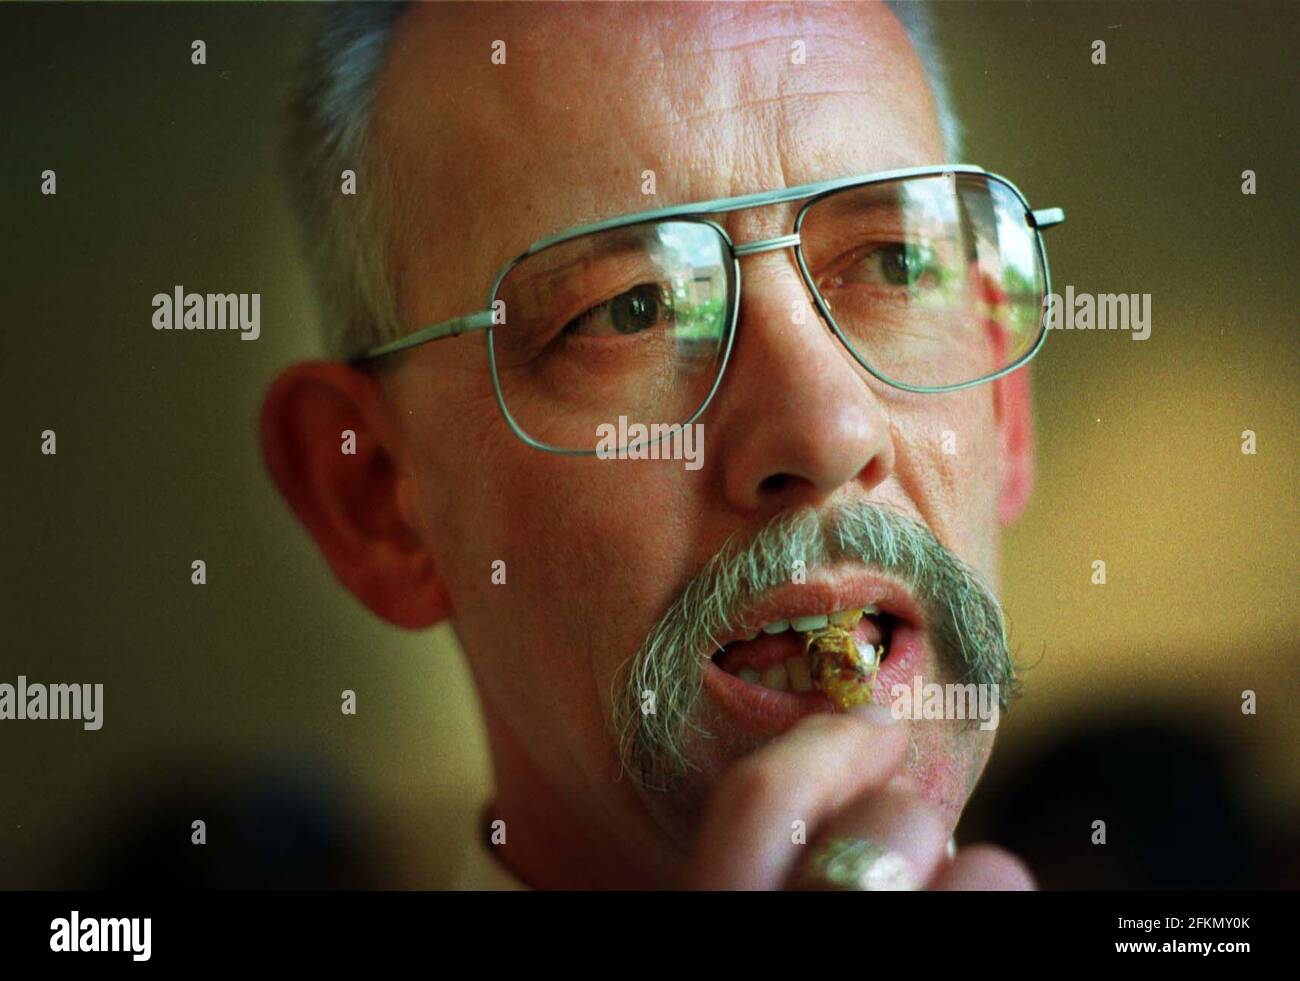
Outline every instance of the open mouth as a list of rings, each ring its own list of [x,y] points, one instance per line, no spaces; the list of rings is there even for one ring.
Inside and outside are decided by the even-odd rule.
[[[806,647],[804,635],[826,627],[835,614],[862,612],[862,618],[850,634],[868,667],[880,668],[888,657],[898,618],[873,605],[846,611],[830,611],[766,623],[737,640],[725,645],[714,653],[712,660],[721,670],[751,685],[774,691],[800,693],[816,692]]]
[[[715,706],[743,729],[764,736],[778,735],[806,715],[846,710],[846,706],[872,703],[885,706],[898,685],[912,686],[914,679],[928,670],[931,656],[926,620],[916,599],[904,584],[861,568],[820,569],[808,583],[783,586],[741,615],[737,628],[714,639],[717,646],[706,664],[704,686]],[[820,649],[828,622],[833,628],[847,622],[864,674],[846,690],[824,672],[818,677],[808,642],[811,637]],[[865,682],[867,699],[860,700]]]

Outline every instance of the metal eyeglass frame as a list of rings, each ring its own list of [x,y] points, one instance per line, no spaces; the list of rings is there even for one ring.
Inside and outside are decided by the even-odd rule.
[[[713,384],[698,409],[679,426],[689,426],[705,412],[716,394],[726,370],[735,339],[741,290],[740,257],[793,247],[801,275],[823,319],[857,361],[871,375],[889,386],[914,393],[940,393],[961,390],[989,382],[1022,367],[1038,353],[1048,334],[1043,322],[1033,346],[1013,363],[993,373],[971,381],[942,386],[914,386],[891,379],[869,364],[842,332],[814,284],[803,255],[800,231],[809,208],[824,197],[842,190],[905,179],[962,174],[981,176],[1007,187],[1024,206],[1027,222],[1033,230],[1044,277],[1044,296],[1051,293],[1050,270],[1040,230],[1063,223],[1066,216],[1062,208],[1032,209],[1023,194],[1009,179],[969,164],[898,169],[727,198],[671,206],[583,225],[537,240],[519,255],[507,261],[494,280],[485,310],[435,323],[404,337],[363,349],[347,358],[350,364],[362,363],[433,341],[486,330],[489,367],[497,404],[515,436],[533,448],[558,455],[593,456],[600,450],[557,447],[538,441],[522,430],[506,406],[497,369],[493,341],[493,309],[502,281],[519,262],[549,247],[593,233],[671,218],[696,221],[715,228],[731,254],[733,291],[722,360]],[[705,216],[791,202],[807,198],[797,214],[792,234],[736,245],[723,227]]]

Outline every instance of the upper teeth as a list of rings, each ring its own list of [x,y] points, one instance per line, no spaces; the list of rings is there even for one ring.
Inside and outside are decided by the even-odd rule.
[[[858,613],[858,609],[832,613],[795,617],[788,620],[780,620],[765,624],[761,627],[761,631],[766,634],[779,634],[791,629],[801,633],[822,629],[828,626],[832,617]],[[865,616],[875,615],[879,613],[878,607],[873,605],[861,608],[860,613]]]
[[[790,627],[797,632],[805,632],[825,628],[829,622],[829,615],[819,615],[807,616],[792,618],[789,622]]]

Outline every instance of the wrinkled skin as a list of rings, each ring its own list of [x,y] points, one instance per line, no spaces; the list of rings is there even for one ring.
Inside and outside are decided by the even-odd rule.
[[[744,283],[737,345],[723,385],[707,414],[704,467],[693,472],[674,462],[563,458],[534,451],[510,434],[494,401],[481,335],[423,345],[373,376],[335,363],[296,364],[276,382],[264,410],[265,453],[275,478],[341,580],[380,617],[415,630],[451,619],[470,663],[489,733],[498,787],[492,814],[508,821],[502,861],[532,886],[774,886],[789,872],[788,823],[774,808],[781,796],[805,801],[812,827],[872,829],[918,850],[917,864],[939,885],[1022,885],[1028,880],[1016,861],[992,849],[967,849],[953,866],[940,853],[991,750],[993,733],[952,726],[915,727],[916,754],[906,759],[903,726],[875,726],[847,717],[810,719],[771,743],[734,730],[691,751],[701,773],[674,796],[651,796],[620,775],[616,744],[608,728],[612,687],[620,667],[694,574],[732,532],[751,535],[785,510],[856,497],[887,504],[922,522],[952,551],[997,583],[1000,526],[1017,516],[1029,492],[1032,455],[1026,370],[959,394],[913,395],[871,381],[817,317],[788,249],[742,259]],[[420,5],[399,24],[378,97],[377,134],[395,170],[403,217],[392,239],[404,320],[410,328],[480,309],[499,265],[536,238],[580,223],[674,203],[735,195],[865,172],[945,162],[935,109],[920,63],[892,14],[873,5],[804,6],[606,5],[597,11],[524,5],[459,10]],[[723,223],[737,244],[787,233],[797,205],[730,214]],[[358,432],[358,456],[340,456],[337,434],[347,427]],[[507,65],[490,64],[494,39],[508,42]],[[506,561],[508,585],[492,585],[492,562]],[[807,65],[789,63],[795,39],[806,42]],[[645,169],[656,174],[657,197],[640,193]],[[945,430],[955,433],[960,453],[940,452]],[[873,761],[848,778],[853,760]]]

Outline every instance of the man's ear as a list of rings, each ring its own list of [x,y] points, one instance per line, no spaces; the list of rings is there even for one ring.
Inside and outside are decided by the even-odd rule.
[[[999,501],[999,518],[1004,528],[1018,520],[1027,505],[1033,489],[1035,454],[1031,388],[1029,367],[1025,366],[993,382],[995,414],[999,432],[1000,469],[1002,476]]]
[[[431,626],[450,616],[450,600],[431,556],[412,523],[419,520],[414,504],[414,480],[399,464],[397,435],[388,421],[379,384],[373,376],[337,362],[306,362],[289,367],[273,384],[262,406],[261,431],[264,461],[283,496],[315,540],[338,579],[372,611],[397,626],[415,630]]]

